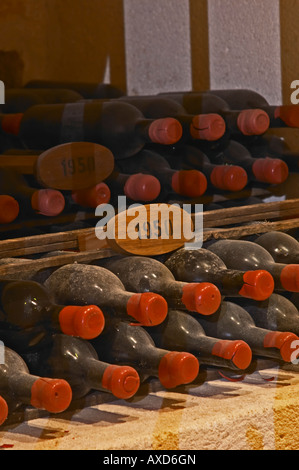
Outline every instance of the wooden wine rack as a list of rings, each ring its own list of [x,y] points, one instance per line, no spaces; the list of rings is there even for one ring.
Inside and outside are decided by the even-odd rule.
[[[39,272],[71,263],[88,263],[95,259],[114,256],[118,253],[110,247],[104,246],[94,237],[94,229],[86,229],[74,230],[17,238],[3,239],[0,243],[0,278],[12,279],[21,278],[26,279]],[[262,203],[249,206],[235,207],[207,212],[203,213],[204,240],[232,238],[238,239],[252,235],[277,230],[288,232],[299,228],[299,199]],[[240,378],[221,374],[221,370],[205,369],[200,372],[196,382],[189,386],[181,387],[173,392],[165,391],[155,379],[141,385],[140,389],[134,399],[122,402],[126,411],[133,405],[149,397],[164,395],[164,400],[178,400],[178,395],[183,400],[205,383],[216,383],[220,380],[227,380],[227,386],[237,389],[241,385]],[[248,377],[252,374],[252,385],[254,388],[256,380],[265,387],[273,369],[276,380],[288,381],[290,377],[296,382],[297,373],[296,368],[278,366],[283,375],[278,378],[277,365],[270,361],[257,360],[252,363],[251,371],[248,371]],[[58,415],[60,420],[68,419],[79,410],[92,407],[100,407],[105,404],[116,405],[120,402],[108,393],[100,392],[92,392],[82,399],[73,402],[68,410]],[[25,407],[10,415],[2,427],[0,432],[7,430],[22,423],[38,419],[57,419],[46,412],[29,407]],[[164,436],[163,450],[176,448],[173,442]],[[260,378],[264,370],[266,379]],[[141,444],[136,443],[136,449]]]

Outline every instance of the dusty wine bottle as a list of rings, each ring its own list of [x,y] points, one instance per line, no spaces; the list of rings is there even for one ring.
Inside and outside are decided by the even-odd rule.
[[[270,121],[268,115],[265,111],[256,108],[250,109],[230,108],[226,101],[208,91],[209,92],[181,92],[159,93],[159,96],[174,100],[183,106],[183,107],[187,112],[192,114],[207,113],[216,113],[223,117],[228,131],[231,135],[259,135],[263,134],[269,129]]]
[[[198,249],[190,249],[182,248],[171,254],[165,262],[165,265],[177,280],[189,283],[196,282],[213,282],[219,289],[222,296],[240,296],[257,300],[262,300],[266,299],[273,293],[274,285],[274,280],[270,273],[264,269],[253,268],[245,267],[244,270],[240,269],[235,265],[233,268],[226,265],[222,258],[215,253],[204,248]]]
[[[176,281],[169,269],[162,263],[155,259],[141,256],[120,257],[96,261],[100,263],[118,277],[127,289],[133,292],[147,292],[151,291],[161,295],[165,298],[170,308],[177,308],[196,312],[203,315],[210,315],[218,309],[221,301],[221,295],[218,288],[212,282],[190,283]]]
[[[160,146],[159,149],[159,153],[166,158],[170,166],[178,170],[198,170],[204,174],[209,184],[211,191],[215,188],[222,190],[235,192],[240,191],[248,184],[248,177],[245,169],[238,165],[228,164],[213,164],[205,153],[193,145],[186,145],[178,144],[164,149]]]
[[[140,383],[140,379],[136,370],[132,366],[112,364],[101,360],[90,342],[86,340],[61,334],[54,334],[48,347],[29,352],[22,355],[31,372],[50,376],[58,376],[67,381],[71,385],[73,399],[81,398],[87,395],[91,390],[95,390],[110,393],[118,398],[127,399],[135,395],[138,390]]]
[[[147,332],[149,333],[157,347],[173,350],[187,351],[193,354],[199,361],[200,365],[207,365],[215,367],[222,367],[234,370],[244,370],[248,368],[252,359],[252,352],[248,344],[241,340],[218,340],[220,339],[207,336],[199,322],[192,316],[182,311],[169,309],[167,318],[159,325],[151,328],[147,328]]]
[[[293,264],[299,264],[299,242],[292,236],[286,233],[279,231],[272,231],[259,235],[253,239],[255,243],[261,246],[270,253],[276,263]]]
[[[112,151],[115,159],[124,158],[132,155],[142,149],[146,143],[157,143],[169,145],[179,141],[182,135],[182,128],[179,122],[173,118],[166,118],[155,120],[145,118],[137,108],[127,103],[115,100],[100,100],[102,101],[46,105],[39,105],[33,106],[24,113],[20,113],[13,115],[0,115],[0,119],[2,131],[16,135],[29,147],[44,150],[68,142],[89,142],[103,145]]]
[[[131,173],[138,171],[145,173],[148,173],[158,179],[161,185],[162,191],[166,193],[173,192],[186,197],[198,197],[204,194],[207,188],[207,180],[204,174],[200,171],[195,169],[185,170],[174,170],[163,156],[153,150],[143,149],[137,154],[120,162],[119,165],[122,170]]]
[[[51,378],[32,374],[23,358],[17,352],[4,346],[4,361],[0,365],[0,385],[1,395],[7,403],[9,412],[10,413],[25,405],[30,405],[35,408],[46,410],[51,413],[59,413],[65,411],[70,405],[72,398],[72,390],[69,383],[65,380],[58,378]]]
[[[45,281],[46,288],[53,294],[55,301],[70,304],[86,305],[91,303],[98,306],[105,312],[111,312],[115,316],[133,320],[134,319],[140,324],[147,326],[158,324],[165,319],[168,311],[168,306],[166,300],[162,296],[152,292],[148,292],[140,293],[136,291],[132,292],[127,291],[120,279],[109,270],[99,266],[79,264],[69,264],[59,268],[50,275]]]
[[[245,240],[229,240],[220,240],[208,246],[208,249],[220,257],[229,269],[265,269],[273,276],[274,282],[274,291],[283,290],[291,292],[299,292],[299,265],[295,264],[276,263],[270,253],[261,246],[253,242]]]
[[[155,119],[171,117],[177,119],[182,126],[182,140],[189,142],[194,139],[212,141],[218,140],[224,135],[226,128],[224,119],[220,115],[215,113],[205,114],[188,114],[183,106],[173,100],[167,98],[156,96],[124,96],[119,99],[137,107],[147,119]]]
[[[122,172],[117,170],[121,167],[117,166],[114,172],[105,180],[115,200],[119,196],[124,195],[132,201],[141,202],[150,202],[155,200],[159,196],[161,189],[161,185],[158,179],[153,175],[149,175],[138,171],[138,167],[131,175],[129,172]],[[125,164],[123,168],[127,168]],[[126,157],[125,161],[127,161]]]
[[[119,322],[111,323],[101,340],[92,340],[90,341],[100,358],[104,360],[119,364],[128,364],[136,369],[142,382],[151,377],[158,378],[161,384],[168,389],[193,382],[197,376],[199,371],[199,363],[196,357],[188,352],[178,351],[171,351],[158,348],[148,333],[143,327],[135,327],[126,322]]]
[[[0,324],[2,328],[6,326],[12,326],[20,328],[28,328],[43,324],[51,331],[59,331],[71,335],[80,336],[86,339],[90,339],[96,336],[102,332],[104,327],[105,321],[103,313],[100,308],[94,305],[82,306],[78,306],[58,305],[54,303],[52,297],[46,288],[38,282],[22,280],[0,280]]]
[[[196,317],[202,326],[206,334],[227,340],[233,340],[240,339],[246,342],[250,347],[254,356],[276,359],[277,361],[288,362],[293,361],[294,345],[299,340],[298,336],[291,332],[272,331],[268,329],[257,327],[249,313],[234,302],[223,301],[218,311],[209,320],[209,317],[201,318]]]

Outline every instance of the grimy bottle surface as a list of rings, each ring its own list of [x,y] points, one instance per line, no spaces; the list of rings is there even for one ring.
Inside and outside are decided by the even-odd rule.
[[[92,304],[101,307],[106,318],[110,314],[132,320],[134,319],[141,324],[150,325],[159,323],[164,320],[168,310],[168,306],[166,300],[162,296],[151,291],[145,292],[126,290],[124,285],[118,277],[110,271],[100,266],[77,264],[69,264],[63,266],[52,273],[44,282],[45,285],[53,295],[56,301],[70,304],[83,305],[89,304],[92,298]]]
[[[269,297],[273,291],[274,285],[273,276],[263,269],[245,267],[234,265],[234,268],[228,267],[222,258],[215,253],[204,248],[194,250],[190,249],[182,248],[173,253],[165,262],[166,267],[169,269],[177,280],[185,282],[213,282],[219,289],[223,296],[242,296],[252,298],[258,300],[263,300]]]
[[[90,341],[101,359],[119,364],[129,364],[137,370],[142,382],[151,377],[155,377],[159,379],[163,386],[167,388],[173,388],[180,385],[192,382],[197,376],[199,369],[199,363],[195,356],[187,352],[181,351],[171,351],[157,347],[151,337],[143,327],[132,326],[127,322],[120,321],[116,322],[112,322],[101,337]]]
[[[193,311],[205,315],[209,315],[215,312],[219,306],[221,301],[221,296],[218,288],[210,282],[196,283],[188,283],[176,281],[173,275],[165,265],[159,261],[152,258],[137,256],[129,256],[127,257],[118,257],[114,259],[100,261],[105,267],[113,272],[123,283],[127,290],[134,292],[156,292],[164,297],[170,307]]]
[[[29,352],[23,355],[26,362],[34,373],[63,378],[70,384],[73,392],[73,398],[80,398],[84,396],[92,389],[102,391],[110,392],[119,398],[129,398],[135,394],[139,388],[140,380],[138,373],[131,367],[121,366],[116,363],[112,364],[101,360],[90,342],[86,340],[61,334],[53,334],[51,343],[48,347]]]
[[[198,318],[207,335],[214,336],[221,339],[232,340],[240,339],[246,342],[250,347],[254,356],[266,357],[276,359],[279,361],[288,362],[293,361],[294,345],[299,339],[297,335],[291,332],[272,331],[268,329],[257,327],[249,313],[234,302],[223,301],[218,311],[210,318]]]
[[[273,276],[274,282],[274,290],[282,290],[293,292],[299,292],[299,287],[298,277],[299,269],[299,265],[295,264],[288,265],[283,263],[276,263],[270,253],[261,246],[253,242],[245,240],[222,240],[214,242],[207,248],[220,257],[228,268],[233,269],[266,269]]]
[[[146,329],[158,347],[168,349],[187,351],[195,355],[201,364],[232,369],[234,370],[245,369],[250,365],[252,357],[252,352],[249,346],[244,341],[238,340],[222,340],[218,338],[207,336],[199,322],[193,316],[182,311],[170,309],[167,317],[162,324]]]

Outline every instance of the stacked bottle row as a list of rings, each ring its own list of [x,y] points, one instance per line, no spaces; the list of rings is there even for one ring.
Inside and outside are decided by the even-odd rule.
[[[118,195],[126,195],[130,201],[143,202],[164,201],[182,198],[199,198],[207,192],[211,193],[240,191],[248,185],[275,185],[285,182],[291,169],[296,168],[296,160],[280,138],[268,137],[267,132],[268,128],[298,127],[297,106],[271,106],[258,94],[249,90],[231,90],[199,92],[182,92],[164,93],[154,96],[126,96],[112,87],[80,84],[66,84],[70,89],[57,88],[61,84],[34,82],[22,89],[7,90],[6,103],[2,108],[0,119],[2,132],[2,153],[9,154],[12,160],[15,153],[26,156],[26,152],[39,154],[70,142],[92,142],[108,149],[114,158],[109,176],[88,187],[69,192],[60,191],[56,188],[41,188],[34,177],[26,178],[25,183],[17,182],[9,187],[20,187],[28,208],[43,215],[51,216],[83,207],[92,209],[101,203],[115,202]],[[17,205],[18,199],[12,194],[8,194],[2,183],[2,213],[11,215],[1,217],[3,223],[15,219],[18,213]],[[76,169],[73,162],[61,162],[61,171],[65,180],[73,180]],[[1,168],[2,182],[6,180],[6,172]],[[109,157],[104,152],[103,161]],[[81,172],[85,171],[81,161]],[[29,211],[24,210],[25,218]],[[41,191],[38,198],[36,190]],[[4,208],[10,206],[10,212]]]
[[[0,365],[0,395],[9,408],[3,408],[2,423],[9,412],[23,405],[30,405],[57,413],[66,409],[74,400],[85,396],[93,390],[108,393],[117,398],[128,399],[135,395],[144,381],[155,377],[166,390],[195,383],[201,369],[210,368],[247,374],[253,361],[258,358],[270,359],[280,365],[297,361],[299,334],[299,267],[298,260],[299,244],[293,236],[280,232],[270,232],[256,237],[254,241],[244,240],[222,240],[207,244],[199,249],[182,248],[164,257],[118,256],[96,260],[89,264],[69,264],[36,273],[29,279],[22,279],[21,263],[19,280],[0,280],[0,339],[3,343],[4,359]],[[2,264],[13,261],[2,259]]]

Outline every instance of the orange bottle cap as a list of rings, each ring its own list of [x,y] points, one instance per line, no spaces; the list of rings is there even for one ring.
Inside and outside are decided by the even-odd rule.
[[[139,375],[135,369],[129,366],[125,366],[109,365],[105,370],[102,379],[102,385],[105,389],[110,390],[111,393],[118,398],[122,399],[126,399],[130,398],[135,395],[139,388],[140,384],[140,379]]]
[[[34,383],[31,389],[31,405],[36,408],[44,409],[51,413],[59,413],[65,411],[69,406],[71,402],[72,398],[72,390],[68,382],[62,379],[38,378]]]
[[[163,322],[166,317],[168,313],[168,305],[165,299],[160,295],[155,293],[147,292],[145,293],[141,293],[133,294],[130,298],[127,304],[127,314],[132,317],[136,319],[140,324],[144,326],[152,326],[157,325]]]
[[[19,205],[16,199],[15,200],[12,196],[6,195],[0,195],[0,223],[3,224],[10,223],[14,221],[17,217],[19,214]]]
[[[299,265],[295,264],[289,264],[291,265],[286,265],[282,270],[280,276],[280,281],[282,286],[286,291],[293,292],[299,292]]]
[[[125,195],[129,198],[133,200],[138,201],[149,202],[155,200],[159,196],[161,189],[161,185],[158,179],[155,176],[139,173],[130,176],[126,182],[124,189]]]
[[[95,208],[99,205],[109,203],[111,197],[111,193],[109,188],[107,184],[103,182],[101,182],[90,188],[82,190],[74,191],[72,193],[72,197],[73,201],[79,205],[87,207]]]
[[[33,194],[31,198],[31,203],[32,209],[39,213],[39,214],[52,217],[52,216],[56,216],[60,214],[64,210],[65,206],[65,199],[63,195],[60,191],[52,189],[39,189],[41,190],[36,190]]]
[[[215,344],[212,350],[212,355],[213,355],[232,361],[235,366],[240,369],[244,370],[250,365],[252,358],[252,351],[248,344],[241,340],[234,340],[236,341],[228,340],[218,340]]]
[[[185,196],[193,197],[197,197],[202,195],[206,192],[207,186],[207,180],[204,174],[197,170],[181,170],[174,173],[172,179],[172,189],[178,194]]]
[[[59,322],[61,330],[65,335],[76,336],[86,339],[91,339],[95,338],[102,333],[105,325],[105,318],[101,309],[94,305],[90,305],[86,306],[66,306],[59,312]]]
[[[214,168],[211,174],[210,179],[212,185],[219,189],[231,191],[239,191],[243,189],[247,185],[248,181],[248,176],[246,172],[242,167],[234,165],[221,165]]]
[[[272,184],[280,184],[284,182],[288,178],[289,174],[289,169],[287,164],[283,160],[279,159],[266,157],[266,158],[257,159],[252,166],[252,170],[256,179],[261,182]]]
[[[280,118],[288,127],[299,128],[299,106],[297,105],[285,105],[281,106],[278,106],[276,109],[274,114],[275,118]]]
[[[221,303],[221,294],[218,288],[214,284],[208,283],[187,283],[183,288],[183,292],[182,301],[185,306],[187,310],[199,313],[203,315],[211,315],[217,311]]]
[[[192,123],[190,127],[190,133],[192,138],[200,140],[215,141],[221,138],[224,134],[226,130],[226,125],[224,119],[220,115],[216,114],[200,114],[193,117]]]
[[[8,406],[6,400],[2,397],[0,395],[0,425],[2,425],[5,421],[7,419],[9,410],[8,411]]]
[[[244,273],[243,278],[244,284],[239,292],[239,295],[259,301],[268,299],[273,292],[274,288],[274,280],[271,274],[264,270],[258,270],[254,271],[248,271]]]
[[[4,116],[1,123],[1,127],[4,132],[8,134],[18,135],[19,133],[21,122],[23,118],[23,114],[21,113],[17,113],[15,114],[8,114]]]
[[[265,133],[269,129],[270,123],[270,119],[268,115],[265,111],[258,109],[247,109],[241,111],[238,117],[237,125],[239,129],[243,135],[260,135]]]
[[[194,355],[184,352],[180,352],[172,351],[165,354],[161,360],[159,366],[158,373],[159,379],[162,385],[167,389],[176,387],[183,384],[188,384],[194,381],[198,375],[199,369],[199,364],[198,360]]]
[[[281,358],[286,362],[292,362],[293,358],[295,352],[298,348],[299,342],[299,337],[293,333],[287,332],[271,331],[265,336],[264,341],[264,348],[275,348],[280,350]]]
[[[166,145],[170,145],[176,143],[181,139],[183,132],[182,127],[178,120],[171,118],[163,118],[161,119],[157,119],[152,122],[149,128],[149,136],[152,142],[161,144]]]

